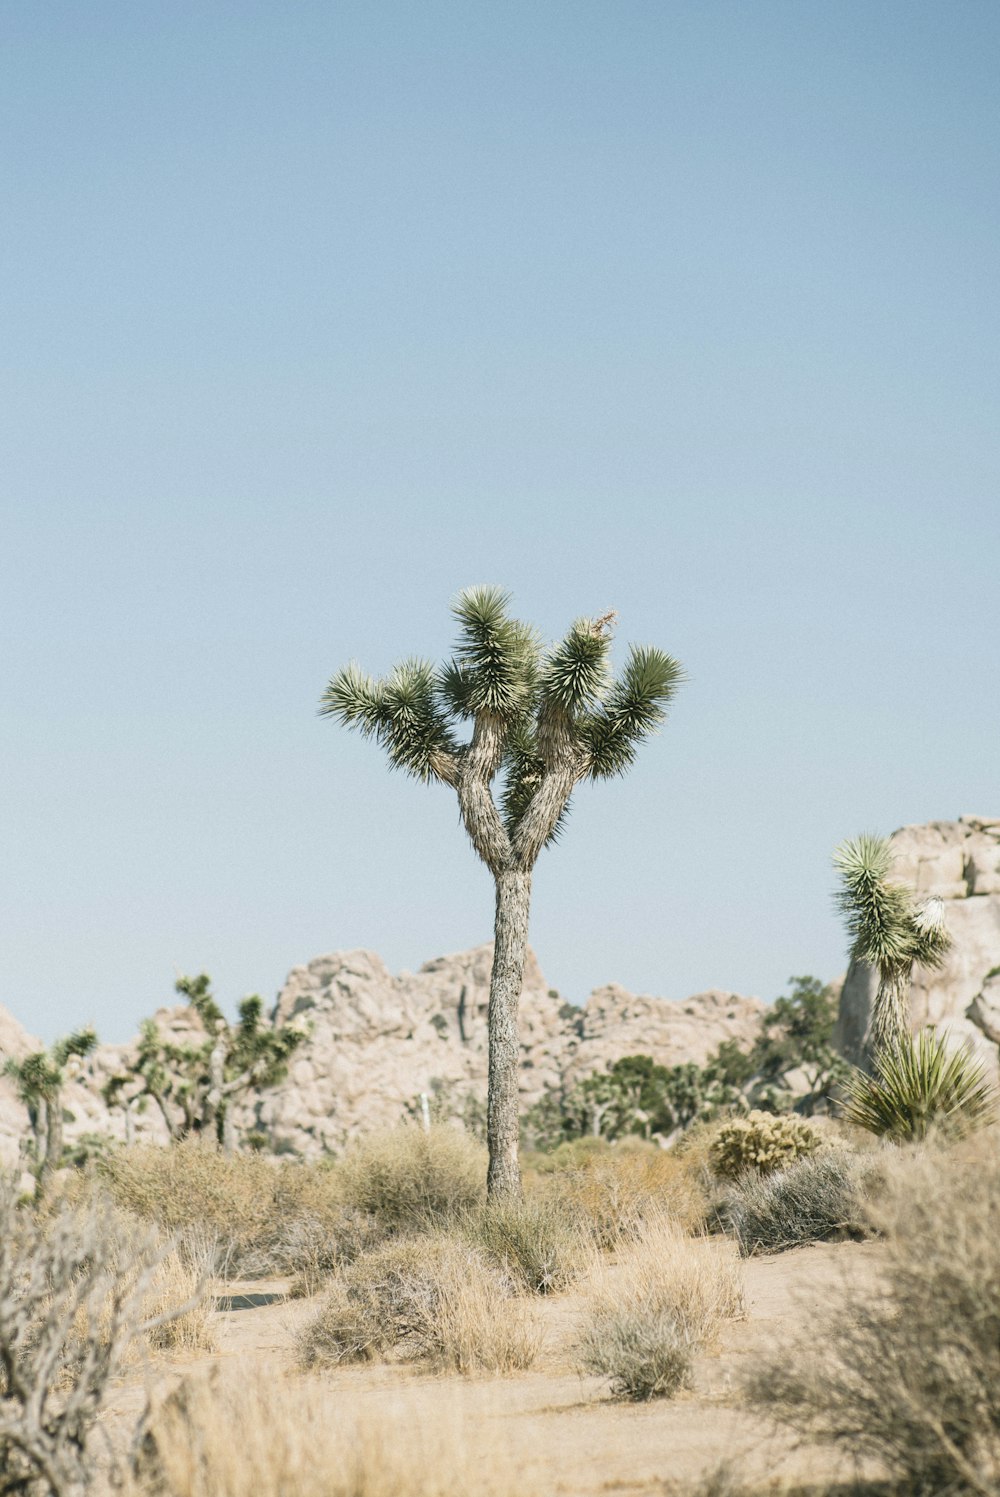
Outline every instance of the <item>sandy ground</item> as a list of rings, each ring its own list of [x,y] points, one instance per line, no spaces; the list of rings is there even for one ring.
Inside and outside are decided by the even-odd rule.
[[[853,1288],[870,1282],[878,1267],[878,1243],[816,1245],[746,1263],[747,1319],[727,1325],[717,1346],[699,1358],[694,1389],[675,1398],[637,1405],[613,1401],[603,1380],[576,1373],[571,1343],[583,1309],[583,1294],[569,1293],[536,1303],[546,1332],[542,1353],[532,1371],[499,1379],[428,1375],[406,1365],[347,1368],[324,1374],[321,1381],[333,1421],[350,1408],[355,1419],[359,1408],[375,1427],[391,1428],[403,1409],[409,1427],[434,1428],[443,1422],[458,1430],[485,1462],[499,1449],[523,1471],[525,1496],[592,1497],[592,1493],[627,1497],[680,1490],[728,1460],[765,1491],[769,1484],[835,1475],[832,1459],[814,1450],[800,1449],[740,1406],[741,1369],[762,1349],[783,1345],[801,1328],[811,1328],[824,1308],[849,1301]],[[227,1285],[215,1315],[217,1351],[187,1360],[156,1363],[132,1375],[117,1389],[104,1421],[108,1435],[120,1450],[127,1442],[150,1389],[168,1387],[186,1373],[215,1364],[241,1369],[254,1363],[279,1377],[295,1376],[294,1341],[299,1328],[315,1313],[316,1301],[283,1299],[284,1283]]]

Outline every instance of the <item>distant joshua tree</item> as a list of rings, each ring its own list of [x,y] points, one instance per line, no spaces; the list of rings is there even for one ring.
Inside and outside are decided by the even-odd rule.
[[[541,849],[558,837],[573,789],[582,780],[600,780],[627,772],[640,742],[658,727],[684,674],[678,661],[659,649],[632,647],[620,677],[612,679],[609,658],[615,613],[577,620],[561,642],[544,651],[534,628],[509,616],[510,595],[495,587],[478,587],[461,592],[452,609],[460,631],[455,657],[441,668],[415,657],[402,662],[386,679],[373,680],[352,663],[331,678],[320,711],[376,740],[386,749],[391,764],[425,782],[442,781],[456,791],[464,825],[474,848],[493,876],[496,891],[493,959],[488,1015],[489,1056],[487,1114],[490,1196],[518,1196],[521,1188],[518,1154],[518,1009],[527,945],[532,873]],[[456,735],[462,721],[472,725],[465,743]],[[490,787],[500,775],[503,789],[496,800]]]
[[[87,1027],[55,1042],[49,1049],[29,1054],[19,1061],[11,1057],[5,1064],[4,1072],[14,1080],[20,1099],[27,1108],[31,1128],[34,1160],[37,1167],[39,1184],[43,1185],[53,1170],[59,1168],[63,1152],[63,1121],[62,1092],[67,1076],[67,1065],[73,1057],[81,1058],[91,1053],[97,1045],[97,1035],[92,1027]]]
[[[899,1050],[911,1038],[909,1002],[913,964],[939,968],[952,943],[943,921],[943,902],[934,898],[919,903],[906,885],[890,880],[893,856],[890,840],[869,833],[839,845],[833,859],[843,882],[837,903],[845,916],[851,943],[851,957],[873,967],[879,978],[865,1045],[870,1059]]]
[[[232,1105],[248,1092],[269,1088],[285,1077],[289,1059],[306,1037],[308,1029],[295,1023],[272,1027],[263,1022],[263,999],[253,994],[239,1003],[237,1024],[229,1024],[211,993],[211,979],[204,972],[196,977],[180,977],[174,989],[186,998],[203,1023],[206,1038],[178,1044],[163,1036],[152,1018],[142,1022],[137,1052],[127,1071],[111,1076],[103,1091],[107,1105],[125,1107],[127,1119],[132,1109],[150,1096],[159,1109],[171,1138],[176,1139],[195,1133],[221,1144],[226,1153],[234,1152],[237,1142]]]

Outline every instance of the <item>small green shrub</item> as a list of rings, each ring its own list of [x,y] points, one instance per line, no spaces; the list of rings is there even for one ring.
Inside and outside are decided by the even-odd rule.
[[[467,1235],[514,1283],[531,1293],[548,1294],[566,1286],[578,1276],[588,1261],[592,1251],[587,1223],[570,1207],[550,1198],[535,1197],[520,1201],[487,1201],[469,1216],[465,1225]]]
[[[531,1364],[540,1345],[536,1327],[523,1310],[510,1303],[514,1284],[472,1245],[441,1233],[391,1239],[345,1268],[337,1278],[319,1315],[306,1327],[299,1340],[299,1358],[306,1367],[383,1359],[392,1355],[427,1362],[443,1370],[507,1372]]]
[[[710,1149],[710,1161],[713,1171],[722,1178],[734,1179],[750,1169],[766,1175],[796,1160],[813,1154],[820,1147],[820,1138],[807,1122],[791,1113],[778,1115],[758,1111],[752,1111],[744,1117],[731,1119],[717,1130]]]
[[[426,1132],[418,1126],[406,1124],[363,1137],[349,1148],[335,1169],[347,1204],[375,1218],[385,1230],[395,1232],[417,1230],[453,1219],[477,1205],[484,1198],[487,1158],[485,1148],[461,1129],[445,1124],[434,1125]]]
[[[965,1049],[950,1050],[945,1040],[926,1030],[875,1056],[872,1076],[856,1069],[847,1082],[843,1117],[849,1122],[879,1136],[898,1141],[920,1141],[935,1132],[957,1137],[989,1124],[996,1117],[996,1095],[980,1063]]]
[[[750,1171],[734,1182],[721,1203],[719,1214],[723,1226],[735,1236],[743,1256],[777,1252],[807,1243],[845,1237],[858,1238],[871,1234],[858,1181],[859,1165],[847,1155],[832,1152],[799,1160],[765,1177]]]

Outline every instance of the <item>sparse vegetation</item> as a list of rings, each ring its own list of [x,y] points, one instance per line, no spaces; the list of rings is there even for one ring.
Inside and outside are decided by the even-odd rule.
[[[835,1307],[798,1342],[757,1363],[751,1375],[748,1394],[759,1407],[802,1433],[876,1461],[900,1493],[934,1493],[936,1497],[983,1497],[996,1491],[1000,1470],[1000,1409],[995,1392],[1000,1384],[1000,1157],[993,1134],[982,1134],[961,1147],[898,1157],[883,1181],[876,1210],[885,1241],[880,1258],[878,1283],[867,1293]]]
[[[830,1151],[814,1157],[801,1158],[774,1172],[763,1176],[751,1171],[733,1183],[720,1205],[720,1220],[735,1237],[743,1255],[778,1252],[807,1243],[842,1237],[862,1237],[872,1230],[862,1198],[859,1160],[842,1152]]]
[[[916,1037],[906,1036],[891,1048],[875,1053],[871,1075],[857,1069],[848,1080],[843,1115],[847,1121],[874,1134],[896,1141],[919,1141],[936,1132],[956,1137],[985,1126],[996,1118],[997,1098],[981,1064],[964,1048],[951,1049],[944,1038],[924,1029]]]
[[[819,1136],[807,1122],[793,1115],[753,1111],[745,1117],[731,1119],[716,1131],[710,1150],[711,1164],[715,1174],[732,1180],[749,1170],[765,1175],[793,1161],[814,1154],[820,1145]]]
[[[539,1162],[537,1178],[529,1180],[529,1193],[548,1197],[585,1224],[596,1247],[608,1250],[640,1236],[648,1224],[667,1215],[683,1230],[698,1231],[705,1225],[708,1201],[698,1161],[651,1144],[623,1140],[613,1148],[598,1140],[583,1139],[564,1146]]]
[[[649,1225],[643,1237],[623,1250],[614,1272],[598,1275],[578,1349],[581,1369],[608,1378],[615,1395],[638,1400],[669,1396],[690,1384],[694,1354],[713,1338],[724,1319],[742,1315],[744,1307],[741,1273],[732,1245],[719,1240],[687,1238],[672,1222],[666,1220]]]
[[[28,1209],[17,1207],[8,1188],[0,1188],[0,1492],[43,1497],[84,1497],[96,1471],[95,1427],[114,1378],[141,1339],[151,1346],[205,1346],[205,1319],[198,1306],[198,1287],[155,1233],[139,1234],[99,1200],[76,1208],[66,1206],[45,1218]]]
[[[387,1231],[410,1231],[440,1224],[469,1210],[484,1198],[486,1149],[459,1128],[437,1123],[426,1132],[416,1125],[407,1124],[367,1135],[350,1146],[335,1169],[344,1200],[353,1208],[372,1217]]]
[[[366,1406],[341,1396],[333,1420],[325,1388],[311,1379],[287,1379],[271,1370],[218,1368],[186,1378],[170,1395],[153,1399],[145,1412],[129,1497],[469,1497],[534,1497],[535,1489],[511,1464],[509,1452],[480,1427],[471,1441],[458,1413],[432,1427],[404,1395],[396,1395],[381,1416]]]
[[[512,1281],[531,1293],[550,1294],[564,1288],[580,1274],[592,1255],[591,1240],[587,1221],[565,1201],[544,1195],[533,1195],[522,1201],[494,1200],[486,1202],[467,1218],[466,1229],[469,1237]]]
[[[299,1351],[303,1366],[332,1365],[396,1356],[425,1362],[438,1369],[460,1372],[511,1372],[531,1365],[538,1351],[539,1334],[524,1301],[514,1301],[514,1283],[476,1248],[454,1236],[429,1234],[390,1240],[345,1268],[333,1283],[321,1311],[300,1336]]]

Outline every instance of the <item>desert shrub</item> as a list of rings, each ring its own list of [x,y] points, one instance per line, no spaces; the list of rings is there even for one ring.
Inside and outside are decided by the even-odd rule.
[[[588,1225],[579,1212],[550,1197],[536,1196],[519,1201],[487,1201],[470,1213],[464,1224],[466,1234],[496,1266],[520,1287],[532,1293],[547,1294],[564,1287],[577,1277],[589,1260],[592,1250]]]
[[[803,1337],[757,1363],[747,1389],[753,1401],[802,1433],[840,1444],[853,1456],[873,1458],[902,1493],[962,1497],[996,1492],[1000,1478],[1000,1282],[1000,1160],[995,1136],[981,1135],[960,1148],[927,1150],[899,1158],[886,1173],[876,1210],[885,1241],[879,1254],[878,1281],[839,1305]]]
[[[713,1338],[723,1320],[741,1315],[744,1307],[741,1269],[733,1245],[722,1241],[686,1237],[670,1219],[649,1225],[643,1237],[622,1250],[617,1266],[598,1276],[577,1347],[580,1369],[610,1378],[613,1393],[636,1400],[671,1395],[690,1384],[694,1354]]]
[[[299,1360],[307,1367],[397,1356],[464,1373],[479,1371],[508,1372],[531,1365],[539,1346],[537,1329],[522,1305],[509,1303],[515,1289],[509,1277],[488,1262],[479,1249],[455,1236],[427,1235],[391,1239],[346,1267],[337,1277],[318,1316],[305,1328],[299,1339]]]
[[[77,1497],[89,1488],[95,1472],[94,1430],[112,1381],[138,1340],[175,1345],[165,1328],[193,1305],[178,1305],[172,1296],[192,1288],[188,1279],[178,1284],[168,1248],[152,1231],[140,1236],[104,1202],[62,1209],[45,1218],[15,1204],[10,1190],[0,1190],[0,1493],[20,1493],[40,1497]]]
[[[326,1166],[275,1160],[256,1154],[226,1155],[213,1146],[192,1139],[163,1148],[146,1144],[116,1150],[98,1164],[98,1175],[118,1205],[180,1237],[182,1247],[200,1258],[214,1245],[214,1271],[224,1276],[266,1277],[273,1274],[305,1273],[317,1277],[369,1245],[378,1235],[374,1222],[345,1202],[335,1170]]]
[[[404,1392],[382,1401],[377,1415],[366,1400],[353,1401],[341,1391],[333,1404],[327,1387],[313,1379],[289,1379],[271,1369],[217,1368],[185,1378],[173,1392],[152,1397],[143,1418],[128,1497],[469,1497],[533,1497],[533,1489],[517,1476],[496,1436],[480,1426],[467,1430],[454,1410],[447,1421],[429,1423]]]
[[[794,1115],[752,1111],[745,1116],[730,1119],[716,1131],[710,1150],[711,1165],[716,1174],[725,1178],[735,1178],[745,1171],[752,1170],[765,1174],[815,1152],[821,1140],[807,1122]]]
[[[529,1185],[529,1195],[557,1202],[561,1208],[585,1224],[595,1245],[607,1249],[640,1236],[648,1223],[668,1215],[688,1231],[699,1231],[706,1219],[707,1196],[696,1172],[676,1153],[638,1142],[630,1148],[621,1144],[566,1157],[562,1167],[539,1174]]]
[[[445,1124],[434,1125],[426,1132],[417,1126],[407,1124],[368,1135],[352,1145],[338,1163],[337,1174],[346,1204],[375,1218],[388,1231],[405,1231],[445,1222],[475,1206],[484,1196],[487,1158],[484,1147],[460,1129]]]
[[[851,1155],[833,1151],[799,1160],[766,1176],[748,1172],[732,1184],[719,1209],[721,1224],[736,1237],[743,1255],[778,1252],[803,1244],[843,1237],[861,1238],[870,1232],[869,1217],[862,1198],[861,1165]]]
[[[986,1125],[996,1117],[996,1096],[981,1064],[965,1049],[950,1050],[946,1041],[925,1030],[887,1050],[876,1052],[871,1075],[856,1069],[846,1082],[845,1120],[870,1132],[897,1141],[919,1141],[936,1131],[956,1138]]]

